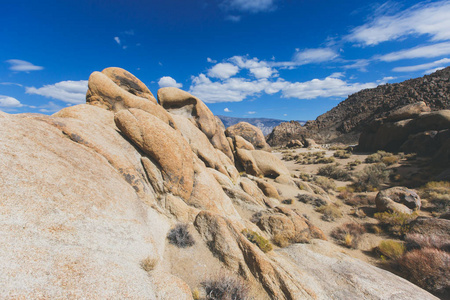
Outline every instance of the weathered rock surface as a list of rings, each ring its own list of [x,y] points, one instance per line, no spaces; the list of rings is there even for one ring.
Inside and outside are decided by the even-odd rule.
[[[255,149],[260,150],[270,151],[270,146],[266,142],[263,134],[259,128],[248,123],[244,122],[239,123],[234,125],[227,128],[225,132],[226,136],[232,138],[237,136],[241,137],[253,145]]]
[[[260,175],[268,177],[275,178],[281,175],[289,175],[289,172],[285,165],[276,157],[270,153],[264,151],[258,150],[253,150],[237,149],[236,152],[237,159],[240,163],[244,169],[246,173],[256,176],[260,176]]]
[[[376,197],[375,201],[377,210],[381,212],[387,211],[391,211],[405,213],[411,214],[413,210],[419,210],[421,207],[421,201],[419,195],[415,191],[408,189],[404,187],[394,187],[379,192]]]
[[[301,141],[297,139],[292,139],[294,140],[290,140],[286,145],[286,147],[291,148],[302,148],[304,145]]]
[[[174,195],[178,195],[184,199],[189,199],[192,193],[194,176],[193,160],[192,153],[189,146],[180,133],[159,119],[148,113],[139,109],[120,110],[115,116],[115,121],[118,128],[136,145],[146,154],[153,158],[161,167],[161,171],[164,179],[164,184]]]
[[[233,156],[228,142],[223,131],[222,132],[223,125],[214,116],[207,106],[201,101],[185,91],[172,87],[168,87],[166,88],[162,88],[158,90],[158,100],[161,105],[172,114],[181,115],[188,118],[192,118],[195,122],[197,126],[208,138],[214,147],[220,150],[228,156],[233,161]]]
[[[426,236],[434,235],[439,237],[443,240],[450,241],[450,220],[446,219],[438,218],[430,218],[420,217],[410,223],[410,233],[415,233],[422,234]]]
[[[302,126],[299,122],[295,121],[286,122],[282,123],[274,128],[272,132],[268,135],[267,139],[267,143],[272,146],[285,146],[288,142],[292,140],[296,140],[303,141],[305,137],[309,137],[309,134],[305,127]]]

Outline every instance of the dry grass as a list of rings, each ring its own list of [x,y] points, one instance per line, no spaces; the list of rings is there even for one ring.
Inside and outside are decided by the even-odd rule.
[[[402,242],[391,240],[382,240],[376,250],[381,254],[382,258],[397,259],[401,258],[405,252],[406,251],[406,247],[405,246]]]
[[[242,280],[236,277],[222,276],[223,277],[213,280],[207,280],[201,283],[204,289],[205,289],[206,299],[211,300],[245,300],[250,299],[249,294],[250,290],[246,283]]]
[[[425,186],[421,187],[419,191],[421,198],[427,199],[430,203],[434,205],[434,210],[441,213],[450,212],[450,182],[444,181],[437,182],[431,181],[433,182],[428,182]]]
[[[351,180],[351,174],[346,170],[340,167],[339,167],[338,163],[333,165],[327,165],[319,168],[317,174],[323,176],[324,176],[338,180],[342,181],[346,181]]]
[[[333,180],[331,180],[323,176],[318,176],[314,178],[314,183],[321,187],[323,189],[328,192],[328,191],[335,190],[336,188],[336,186]]]
[[[150,256],[144,259],[140,262],[140,266],[147,272],[153,271],[156,266],[158,262],[158,259],[155,257],[150,257]]]
[[[336,228],[331,232],[331,236],[337,240],[341,244],[347,247],[356,249],[360,240],[361,235],[365,233],[365,229],[362,225],[355,223],[346,223],[341,226]]]
[[[337,150],[333,155],[334,157],[343,159],[348,158],[350,158],[352,154],[351,152],[344,150]]]
[[[408,214],[396,212],[381,212],[374,214],[374,217],[379,220],[382,225],[387,228],[390,233],[396,236],[404,236],[410,229],[410,223],[418,217],[417,211],[412,214]]]
[[[347,198],[344,202],[348,205],[353,206],[370,206],[375,204],[375,198],[374,196],[362,194],[363,195],[356,195],[352,197]]]
[[[341,218],[343,215],[340,209],[336,206],[332,204],[327,204],[329,205],[324,205],[317,208],[316,207],[316,211],[322,213],[322,219],[329,222],[334,221],[337,219]]]
[[[388,155],[390,156],[385,156],[381,158],[381,162],[382,162],[388,166],[393,165],[399,162],[399,157],[395,155]]]

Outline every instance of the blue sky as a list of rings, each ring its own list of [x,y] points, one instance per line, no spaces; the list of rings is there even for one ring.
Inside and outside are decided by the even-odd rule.
[[[127,0],[76,0],[70,1],[0,0],[0,110],[10,113],[34,112],[51,114],[67,106],[84,103],[89,74],[111,66],[121,67],[131,72],[144,82],[155,95],[159,87],[177,86],[202,99],[215,114],[239,117],[265,117],[289,120],[310,120],[329,110],[352,93],[381,84],[398,82],[426,74],[450,64],[450,1],[398,1],[378,2],[374,1],[288,0]]]

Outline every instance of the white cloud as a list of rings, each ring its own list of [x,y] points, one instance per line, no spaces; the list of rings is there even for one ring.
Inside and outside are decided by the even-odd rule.
[[[16,108],[24,106],[20,103],[20,101],[12,97],[8,96],[0,95],[0,107],[5,108]]]
[[[323,62],[330,61],[337,57],[338,55],[333,49],[329,48],[319,48],[315,49],[306,49],[302,51],[297,52],[294,56],[294,62],[300,65],[302,65],[312,63],[318,63]]]
[[[354,28],[346,38],[347,40],[357,42],[367,46],[372,46],[387,41],[396,40],[411,35],[426,35],[430,36],[432,41],[450,40],[450,1],[446,0],[442,0],[433,3],[423,2],[408,9],[393,15],[378,15],[370,22],[361,26]]]
[[[362,89],[377,87],[377,83],[351,83],[339,78],[335,78],[339,75],[335,73],[324,79],[315,79],[305,82],[290,82],[280,78],[275,81],[264,79],[249,80],[242,78],[230,78],[226,80],[214,82],[203,74],[193,78],[192,84],[189,91],[196,96],[205,102],[209,103],[228,102],[239,102],[249,97],[257,96],[263,93],[271,95],[280,92],[284,98],[311,99],[322,97],[345,97]]]
[[[274,74],[278,72],[270,67],[269,67],[268,63],[264,61],[260,61],[256,58],[250,59],[244,56],[235,56],[231,58],[230,57],[229,61],[241,68],[244,69],[248,69],[252,75],[259,79],[264,78],[268,78],[272,76]]]
[[[256,114],[256,111],[248,111],[247,114],[254,115],[252,114]]]
[[[217,60],[214,60],[208,57],[207,60],[208,63],[217,63]]]
[[[343,66],[344,69],[358,69],[358,70],[363,72],[367,72],[367,68],[366,67],[370,64],[370,60],[368,59],[360,59],[352,61],[352,63]]]
[[[13,85],[17,86],[22,87],[24,86],[21,84],[10,82],[0,82],[0,85]]]
[[[423,70],[431,70],[431,68],[435,68],[436,67],[440,68],[445,67],[445,66],[450,64],[450,59],[448,58],[443,58],[443,59],[429,63],[417,65],[401,67],[397,67],[392,70],[395,72],[413,72]]]
[[[208,71],[208,76],[222,79],[226,79],[237,74],[239,72],[239,68],[236,66],[230,63],[220,63],[218,64],[217,64]]]
[[[253,13],[261,12],[270,10],[274,8],[274,0],[225,0],[223,3],[224,7],[228,9],[236,10]]]
[[[121,45],[121,41],[119,37],[114,37],[114,39],[118,45]]]
[[[376,58],[382,61],[389,62],[396,61],[404,59],[425,58],[432,58],[450,54],[450,42],[442,42],[444,43],[439,43],[431,45],[424,46],[420,46],[413,48],[399,51],[386,54]]]
[[[320,97],[346,97],[349,95],[359,91],[363,89],[376,87],[378,85],[374,83],[349,83],[343,80],[336,78],[328,77],[322,80],[318,79],[314,79],[310,81],[305,82],[301,82],[291,83],[282,90],[283,97],[288,98],[308,99],[312,99]]]
[[[158,82],[158,84],[160,88],[167,87],[172,87],[181,88],[183,85],[181,83],[177,83],[176,80],[169,76],[164,76],[163,78],[162,76]]]
[[[12,59],[5,61],[10,64],[10,68],[9,69],[13,71],[21,71],[25,72],[41,70],[44,69],[43,67],[34,65],[31,63],[23,60],[15,59]]]
[[[224,111],[225,112],[232,112],[229,108],[225,108]]]
[[[69,80],[70,81],[63,81],[56,83],[52,85],[45,85],[40,88],[30,87],[26,87],[26,93],[31,94],[35,94],[63,101],[68,103],[77,104],[85,103],[86,99],[86,94],[88,87],[88,80],[73,81]]]

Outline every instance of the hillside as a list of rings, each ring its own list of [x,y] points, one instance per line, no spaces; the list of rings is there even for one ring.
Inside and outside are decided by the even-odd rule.
[[[450,67],[432,73],[432,74],[398,83],[381,85],[375,88],[363,90],[350,96],[344,101],[334,108],[318,117],[315,121],[307,122],[306,127],[314,133],[316,139],[320,142],[338,142],[356,143],[363,127],[378,118],[384,117],[392,110],[408,104],[423,101],[433,110],[450,109]]]

